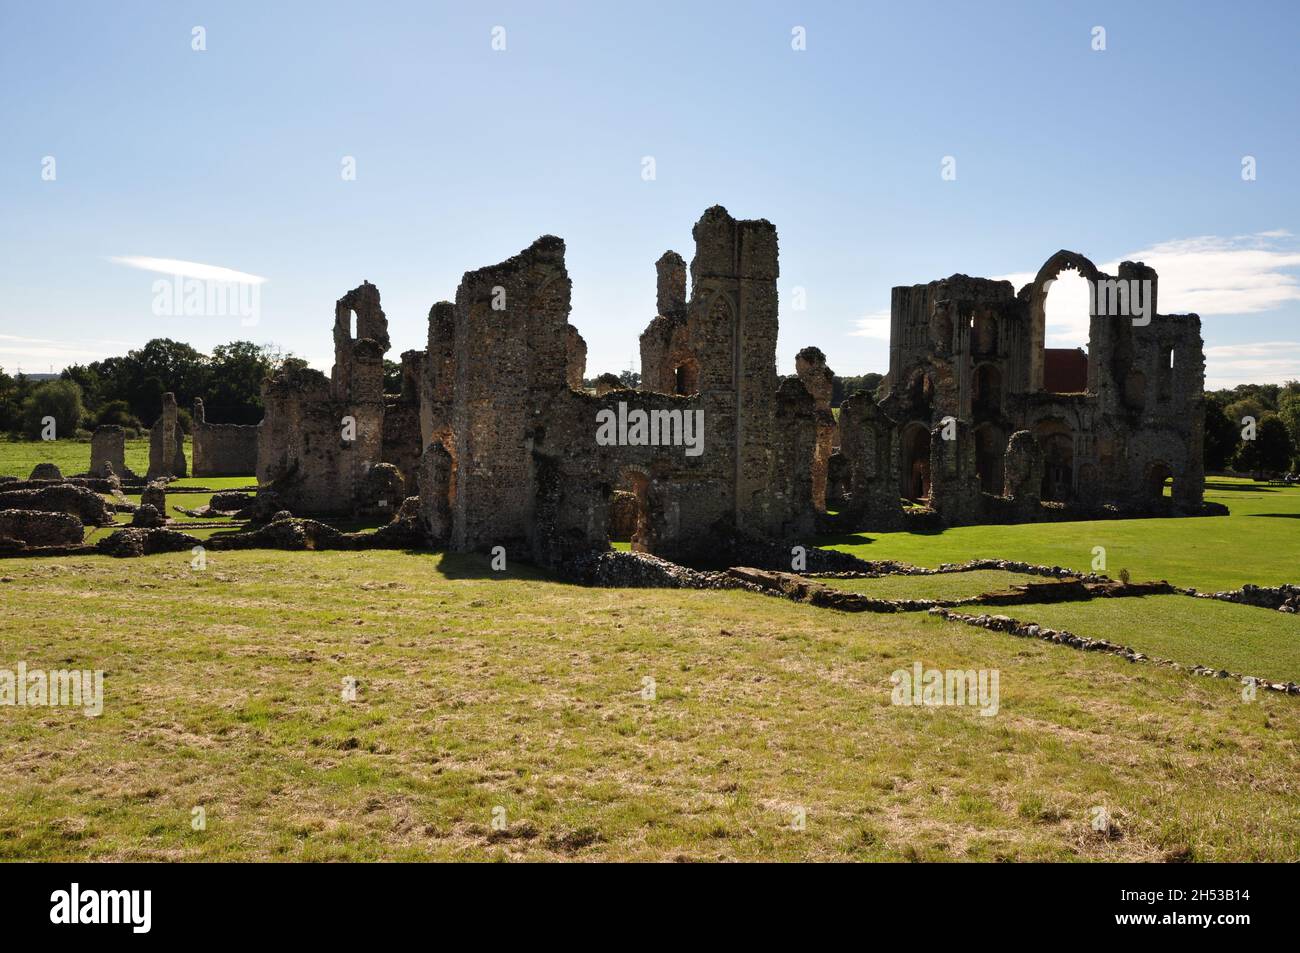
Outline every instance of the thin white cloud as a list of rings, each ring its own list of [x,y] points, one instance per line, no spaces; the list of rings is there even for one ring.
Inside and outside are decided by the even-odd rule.
[[[268,280],[264,277],[218,266],[175,259],[133,256],[113,256],[108,260],[130,267],[165,274],[216,282],[260,285]]]
[[[1218,345],[1206,348],[1207,371],[1206,388],[1212,390],[1233,387],[1245,383],[1281,382],[1287,380],[1300,380],[1300,341],[1271,341],[1264,342]]]
[[[1290,231],[1281,228],[1228,237],[1204,236],[1161,242],[1097,265],[1102,271],[1116,275],[1121,260],[1140,261],[1154,268],[1159,277],[1158,306],[1162,314],[1197,313],[1202,317],[1260,314],[1300,302],[1300,252]],[[1214,389],[1248,383],[1300,379],[1300,345],[1290,341],[1207,347],[1207,388]],[[1085,282],[1064,272],[1047,298],[1047,346],[1086,346],[1088,335],[1088,304]],[[1017,290],[1034,280],[1037,272],[1017,272],[996,277],[1012,282]],[[1214,325],[1206,325],[1207,337]]]
[[[863,337],[878,340],[888,341],[890,337],[890,313],[886,311],[870,313],[854,320],[854,330],[848,332],[850,336]]]
[[[1258,233],[1227,238],[1205,236],[1164,242],[1124,255],[1125,260],[1142,261],[1156,270],[1159,277],[1158,307],[1162,313],[1194,312],[1203,316],[1253,314],[1276,309],[1288,303],[1300,301],[1300,279],[1294,271],[1300,267],[1300,248],[1282,246],[1290,234],[1282,228]],[[1100,265],[1105,272],[1116,273],[1119,260]]]

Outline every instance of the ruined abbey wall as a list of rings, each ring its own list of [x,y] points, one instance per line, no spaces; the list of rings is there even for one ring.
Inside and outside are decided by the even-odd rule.
[[[192,415],[191,452],[193,457],[192,472],[194,477],[253,475],[257,469],[259,425],[217,424],[207,423],[203,400],[195,399]]]
[[[1197,512],[1202,502],[1203,347],[1197,315],[1162,315],[1157,312],[1158,280],[1153,268],[1125,261],[1114,276],[1102,273],[1083,255],[1061,250],[1045,263],[1034,280],[1015,294],[1010,283],[959,275],[922,285],[894,288],[891,312],[890,372],[881,388],[880,410],[892,421],[899,450],[896,472],[900,497],[925,500],[950,523],[1036,518],[1036,507],[1008,506],[1009,461],[1041,475],[1035,501],[1079,508],[1113,507],[1125,512]],[[1045,348],[1045,302],[1052,281],[1068,268],[1088,279],[1099,306],[1091,315],[1088,353]],[[951,467],[972,459],[980,493],[953,489]],[[931,439],[946,418],[956,420],[952,449]],[[1118,291],[1134,295],[1117,314]],[[1172,476],[1172,499],[1162,496],[1162,483]],[[1041,458],[1030,467],[1023,458],[1031,452]],[[1011,440],[1024,431],[1034,440]],[[1086,364],[1086,374],[1070,372]],[[1022,486],[1021,501],[1032,496]]]
[[[796,545],[821,528],[852,529],[1049,519],[1100,513],[1194,512],[1199,508],[1203,359],[1197,316],[1157,316],[1155,273],[1141,264],[1123,263],[1116,279],[1143,283],[1152,321],[1093,316],[1088,355],[1044,348],[1045,288],[1062,269],[1075,268],[1095,282],[1111,281],[1077,253],[1059,252],[1018,295],[1009,282],[959,276],[893,290],[889,373],[877,396],[853,393],[832,413],[833,373],[815,346],[799,351],[792,376],[780,377],[776,368],[778,248],[776,229],[766,220],[738,220],[714,206],[695,223],[692,262],[669,250],[656,263],[656,314],[641,335],[642,385],[630,390],[611,374],[600,374],[594,394],[583,389],[587,345],[569,321],[571,289],[562,239],[545,235],[505,262],[464,273],[453,300],[435,303],[428,314],[427,349],[403,353],[400,394],[383,394],[383,357],[390,344],[377,288],[365,282],[336,303],[333,373],[289,369],[266,382],[256,469],[266,505],[302,513],[372,514],[396,511],[405,495],[430,543],[456,551],[505,550],[511,555],[554,566],[627,537],[633,549],[683,561],[707,561],[748,540]],[[1172,500],[1160,492],[1172,475]],[[832,490],[838,515],[826,511]]]

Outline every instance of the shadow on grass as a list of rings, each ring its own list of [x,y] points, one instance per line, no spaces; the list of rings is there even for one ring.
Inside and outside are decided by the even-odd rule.
[[[1257,513],[1255,514],[1245,514],[1246,516],[1254,518],[1262,517],[1269,518],[1283,518],[1300,519],[1300,513]]]
[[[534,581],[574,584],[572,580],[563,578],[533,565],[516,560],[508,561],[506,570],[493,570],[491,556],[483,553],[448,553],[438,550],[406,550],[407,555],[442,557],[435,570],[445,578],[451,580]]]
[[[1275,493],[1282,487],[1271,487],[1266,484],[1250,484],[1222,483],[1214,481],[1206,481],[1205,490],[1248,492],[1258,492]]]
[[[811,545],[821,548],[837,545],[860,545],[869,544],[875,541],[872,537],[859,533],[834,533],[814,537],[811,541]]]

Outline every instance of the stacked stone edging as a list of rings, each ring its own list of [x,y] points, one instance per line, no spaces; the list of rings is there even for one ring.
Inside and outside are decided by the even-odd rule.
[[[1272,587],[1267,587],[1245,584],[1240,589],[1208,593],[1203,593],[1193,589],[1187,590],[1187,594],[1199,598],[1216,600],[1290,613],[1300,612],[1300,586],[1288,584]]]
[[[1004,615],[981,614],[976,616],[955,612],[947,608],[937,607],[930,610],[930,614],[952,621],[1022,637],[1044,640],[1085,651],[1092,651],[1119,656],[1133,662],[1145,662],[1204,676],[1241,681],[1248,680],[1265,689],[1291,695],[1300,695],[1300,686],[1293,682],[1276,682],[1261,678],[1200,665],[1188,666],[1169,659],[1151,657],[1132,648],[1100,639],[1092,639],[1061,630],[1054,630],[1035,623],[1017,620]]]

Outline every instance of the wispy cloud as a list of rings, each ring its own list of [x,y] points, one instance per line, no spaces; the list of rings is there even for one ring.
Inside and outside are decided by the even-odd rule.
[[[1290,233],[1280,229],[1226,238],[1207,236],[1165,242],[1125,255],[1126,260],[1143,261],[1156,269],[1159,276],[1159,307],[1162,313],[1196,312],[1202,316],[1251,314],[1273,310],[1290,302],[1300,301],[1300,280],[1294,272],[1300,265],[1300,251],[1290,239]],[[1114,261],[1100,267],[1114,274],[1120,262]]]
[[[870,313],[854,320],[854,329],[849,332],[850,336],[862,337],[877,340],[889,341],[890,336],[890,313],[886,311]]]
[[[1232,387],[1244,383],[1279,382],[1286,380],[1300,380],[1300,341],[1271,341],[1253,343],[1218,345],[1206,348],[1207,373],[1206,388],[1212,390]]]
[[[113,256],[108,260],[130,267],[168,275],[175,275],[207,281],[259,285],[267,281],[265,277],[255,275],[219,266],[176,259],[133,256]]]
[[[1202,236],[1163,242],[1124,254],[1121,258],[1097,263],[1101,270],[1115,275],[1122,260],[1141,261],[1155,269],[1159,278],[1158,307],[1162,313],[1196,313],[1203,317],[1260,314],[1300,301],[1300,249],[1287,229],[1275,229],[1234,236]],[[1289,342],[1207,347],[1207,388],[1234,386],[1238,383],[1274,381],[1289,377],[1300,378],[1300,356],[1285,349],[1297,347]],[[1054,347],[1086,346],[1089,331],[1087,285],[1082,278],[1066,271],[1053,286],[1047,300],[1047,345]],[[996,277],[1011,281],[1017,290],[1033,280],[1037,272],[1017,272]],[[1233,348],[1262,349],[1255,355]],[[1212,336],[1213,324],[1206,326],[1206,337]]]

